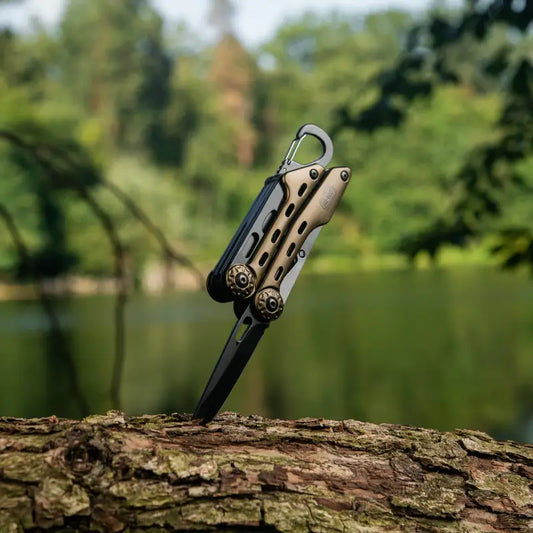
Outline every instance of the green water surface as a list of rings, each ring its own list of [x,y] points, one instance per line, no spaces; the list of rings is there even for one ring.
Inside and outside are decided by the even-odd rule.
[[[289,419],[306,416],[407,424],[447,430],[462,427],[484,430],[496,437],[533,443],[533,280],[524,276],[492,270],[455,270],[378,272],[331,276],[300,276],[282,317],[270,326],[223,409]],[[110,409],[109,391],[113,362],[113,297],[96,296],[58,300],[58,311],[74,361],[68,365],[49,334],[47,322],[38,302],[0,302],[0,415],[81,417],[79,397],[83,397],[93,413]],[[206,293],[174,293],[156,296],[132,295],[126,311],[126,357],[122,390],[123,409],[130,414],[192,411],[235,321],[230,304],[213,303]],[[77,390],[72,386],[74,373],[79,383]]]

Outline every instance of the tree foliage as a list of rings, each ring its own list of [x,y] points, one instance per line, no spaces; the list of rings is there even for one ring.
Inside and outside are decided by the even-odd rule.
[[[146,0],[129,0],[122,2],[71,0],[63,16],[59,41],[60,52],[58,65],[63,87],[68,88],[69,96],[78,102],[81,118],[89,118],[89,124],[93,129],[93,140],[109,148],[136,150],[146,148],[157,152],[157,145],[162,134],[161,125],[164,111],[168,103],[169,95],[168,79],[170,75],[170,60],[163,45],[162,28],[163,21]],[[92,135],[88,129],[86,136]]]
[[[24,35],[5,27],[0,34],[0,128],[33,146],[57,147],[69,153],[85,170],[76,167],[76,176],[116,222],[116,230],[131,260],[132,277],[138,281],[158,258],[157,249],[116,193],[124,190],[152,221],[156,218],[168,244],[183,245],[207,266],[218,254],[265,178],[275,170],[298,126],[312,121],[335,134],[335,163],[352,166],[355,176],[336,219],[340,231],[318,244],[318,251],[350,260],[398,251],[413,259],[423,250],[435,258],[442,246],[490,245],[510,266],[530,261],[533,217],[529,207],[531,183],[531,37],[527,32],[531,9],[527,2],[469,2],[462,11],[434,8],[429,13],[410,14],[395,10],[355,18],[339,13],[319,17],[311,13],[284,23],[270,40],[256,50],[247,50],[234,34],[232,19],[237,4],[226,1],[212,2],[210,18],[217,35],[212,45],[183,25],[164,30],[163,20],[148,0],[117,2],[70,0],[56,34],[36,25]],[[61,275],[73,271],[101,276],[114,269],[86,204],[70,186],[44,177],[41,165],[19,146],[4,143],[0,148],[1,194],[20,227],[36,269],[44,275]],[[0,270],[6,278],[25,277],[8,235],[0,232]],[[317,147],[304,142],[297,156],[303,160],[314,158]]]
[[[339,108],[338,127],[370,132],[389,127],[401,127],[419,98],[433,97],[441,86],[451,84],[469,87],[479,95],[499,89],[502,94],[501,111],[495,121],[491,138],[471,149],[460,165],[447,180],[445,191],[450,201],[446,211],[428,221],[422,230],[409,233],[399,241],[398,249],[412,258],[422,251],[426,251],[433,257],[444,244],[463,246],[475,239],[487,234],[496,235],[498,242],[491,250],[503,256],[503,266],[514,267],[526,262],[533,268],[532,212],[524,213],[524,203],[516,198],[517,191],[530,202],[533,185],[531,178],[531,157],[533,150],[533,70],[531,59],[531,37],[527,33],[533,14],[531,3],[500,0],[487,3],[472,0],[463,14],[451,16],[437,12],[410,30],[403,52],[392,67],[381,72],[376,79],[378,98],[369,106],[352,115],[347,105]],[[507,212],[516,209],[523,210],[524,218],[510,226]],[[493,221],[503,221],[503,227]]]

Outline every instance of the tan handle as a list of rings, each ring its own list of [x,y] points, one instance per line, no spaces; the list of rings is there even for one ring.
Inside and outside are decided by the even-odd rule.
[[[261,243],[255,252],[248,266],[253,269],[257,285],[259,283],[264,273],[275,254],[288,228],[307,198],[308,198],[321,180],[324,170],[322,166],[317,164],[286,173],[282,178],[286,193],[284,201],[278,212],[274,221],[270,228],[265,234]]]
[[[278,289],[284,277],[290,269],[297,254],[310,232],[316,228],[329,222],[339,202],[350,179],[351,173],[350,169],[346,167],[337,167],[330,170],[315,190],[312,196],[290,228],[278,250],[276,257],[270,264],[264,278],[256,291],[269,287]]]

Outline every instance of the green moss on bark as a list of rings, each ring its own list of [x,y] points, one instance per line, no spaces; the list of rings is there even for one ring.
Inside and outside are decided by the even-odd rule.
[[[533,527],[533,447],[510,442],[500,443],[479,432],[446,433],[409,427],[309,419],[294,421],[269,420],[225,414],[206,427],[193,424],[186,415],[129,418],[117,411],[74,422],[54,418],[30,420],[0,419],[0,531],[63,531],[70,530],[106,532],[216,530],[346,532],[411,531],[458,532],[530,531]]]

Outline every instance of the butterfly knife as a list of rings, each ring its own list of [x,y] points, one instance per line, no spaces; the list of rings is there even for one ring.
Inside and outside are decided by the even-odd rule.
[[[322,129],[313,124],[305,124],[298,131],[276,174],[268,178],[220,259],[207,278],[207,292],[217,302],[233,302],[237,321],[192,416],[205,424],[214,417],[228,396],[269,324],[280,317],[295,282],[322,228],[331,218],[350,179],[351,171],[345,167],[326,168],[333,155],[333,142]],[[321,144],[323,153],[319,158],[309,164],[300,164],[293,159],[305,136],[315,137]]]

